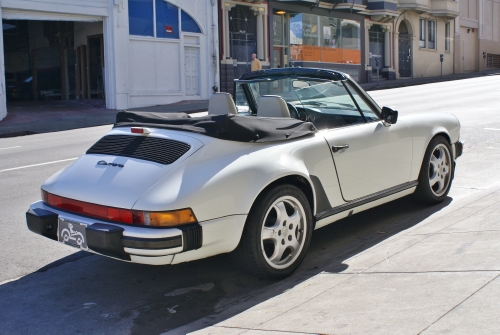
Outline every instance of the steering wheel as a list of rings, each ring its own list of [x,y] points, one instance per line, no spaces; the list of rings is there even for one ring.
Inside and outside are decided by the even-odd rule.
[[[292,118],[299,119],[299,114],[297,108],[292,104],[288,102],[287,101],[287,106],[290,113],[290,115]]]

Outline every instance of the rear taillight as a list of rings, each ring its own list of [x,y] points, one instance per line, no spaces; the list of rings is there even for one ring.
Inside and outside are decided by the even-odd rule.
[[[42,198],[45,203],[50,206],[74,213],[105,220],[129,224],[133,224],[133,216],[131,210],[111,207],[104,206],[80,201],[58,196],[42,190]]]
[[[197,222],[196,217],[190,208],[179,210],[160,212],[137,211],[133,210],[111,207],[84,202],[55,195],[42,190],[42,199],[44,203],[50,206],[64,210],[69,212],[86,216],[119,223],[149,226],[164,227],[173,227]]]

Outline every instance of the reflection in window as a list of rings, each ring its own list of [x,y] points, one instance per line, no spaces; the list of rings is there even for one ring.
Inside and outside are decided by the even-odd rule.
[[[128,6],[129,12],[129,35],[149,36],[153,36],[153,0],[129,0]]]
[[[449,52],[450,50],[450,24],[448,21],[445,25],[445,50]]]
[[[183,10],[181,10],[181,17],[182,31],[184,32],[201,33],[201,29],[200,28],[193,18]]]
[[[428,48],[431,49],[435,49],[436,28],[436,21],[433,21],[429,20],[428,23],[428,28],[429,33],[428,40]]]
[[[306,61],[335,63],[360,64],[361,60],[360,35],[360,24],[358,21],[319,16],[310,14],[298,14],[290,18],[290,34],[291,56],[293,60]]]
[[[425,48],[426,44],[426,22],[423,18],[419,20],[420,24],[420,28],[419,43],[419,47],[421,48]]]
[[[156,37],[161,38],[172,38],[179,39],[179,26],[178,7],[171,4],[162,0],[156,0]]]
[[[129,0],[129,35],[157,37],[158,38],[166,38],[179,39],[180,30],[179,19],[179,12],[180,10],[182,31],[185,32],[202,33],[200,27],[190,15],[176,6],[164,0]],[[155,21],[153,21],[153,12],[156,11]]]

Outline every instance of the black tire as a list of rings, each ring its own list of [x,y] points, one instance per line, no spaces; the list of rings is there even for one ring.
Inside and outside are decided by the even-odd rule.
[[[450,144],[447,139],[442,136],[435,136],[430,142],[426,150],[418,180],[418,185],[413,195],[415,201],[428,204],[436,204],[441,202],[446,198],[451,187],[454,173],[454,163]]]
[[[288,276],[296,270],[303,260],[311,240],[313,225],[312,212],[308,200],[302,191],[293,185],[279,185],[262,193],[253,205],[246,222],[240,243],[233,255],[235,262],[245,271],[258,277],[281,278]],[[281,211],[285,213],[280,215]]]

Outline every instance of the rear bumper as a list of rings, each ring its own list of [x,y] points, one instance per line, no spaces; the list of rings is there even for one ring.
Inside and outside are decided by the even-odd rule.
[[[246,217],[242,215],[237,215],[209,221],[199,224],[192,224],[177,228],[153,228],[130,226],[105,222],[64,212],[47,206],[40,201],[31,205],[26,214],[28,230],[58,242],[58,230],[60,220],[67,220],[80,223],[86,226],[85,232],[88,249],[83,250],[129,262],[145,264],[160,265],[183,262],[207,257],[221,253],[232,251],[238,244]]]

